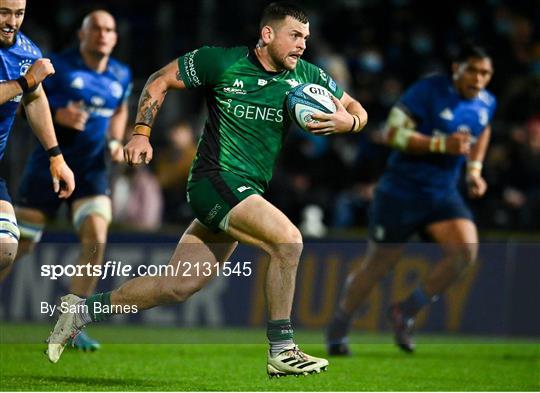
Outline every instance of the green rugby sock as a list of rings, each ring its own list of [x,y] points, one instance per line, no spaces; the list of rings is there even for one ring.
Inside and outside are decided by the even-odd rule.
[[[272,357],[274,357],[284,350],[288,346],[294,343],[293,340],[293,331],[290,319],[286,319],[282,320],[278,320],[268,321],[267,326],[267,337],[269,341],[270,347],[270,352]]]
[[[100,293],[93,295],[86,299],[85,304],[88,308],[88,312],[93,322],[98,322],[106,320],[113,315],[111,304],[111,292],[106,292],[104,293]]]

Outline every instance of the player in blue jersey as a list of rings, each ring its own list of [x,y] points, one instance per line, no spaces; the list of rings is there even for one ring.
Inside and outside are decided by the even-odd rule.
[[[442,261],[436,265],[425,282],[413,291],[409,297],[389,308],[388,317],[395,333],[396,342],[403,351],[413,352],[414,344],[411,338],[415,315],[451,285],[476,258],[478,245],[478,235],[471,213],[458,191],[458,182],[462,167],[466,162],[466,176],[469,197],[478,198],[485,193],[487,185],[481,175],[482,164],[490,137],[490,123],[496,107],[495,97],[485,89],[493,74],[492,61],[483,48],[467,45],[452,65],[452,76],[436,75],[419,80],[407,90],[390,112],[386,127],[388,144],[396,150],[389,156],[388,166],[377,187],[376,195],[369,209],[369,228],[370,240],[367,253],[363,261],[353,268],[346,281],[346,288],[327,332],[328,352],[335,355],[349,354],[347,339],[354,313],[366,299],[375,284],[393,269],[400,257],[406,242],[413,233],[422,233],[441,245],[445,255]]]
[[[130,91],[131,73],[128,67],[110,57],[117,41],[115,20],[107,11],[97,10],[86,16],[79,31],[80,46],[50,57],[58,72],[44,83],[52,112],[59,142],[66,160],[74,172],[77,180],[77,188],[67,201],[70,205],[73,224],[78,233],[81,244],[80,264],[102,264],[108,226],[111,220],[111,204],[106,163],[106,152],[108,148],[114,161],[123,161],[122,141],[128,117],[127,99]],[[18,258],[31,251],[40,238],[47,220],[54,218],[61,203],[52,192],[46,192],[42,187],[47,181],[47,172],[42,168],[47,158],[46,153],[42,148],[37,148],[30,157],[23,174],[16,206],[16,210],[21,236]],[[86,297],[93,293],[99,277],[77,276],[71,280],[70,292]],[[77,348],[93,350],[99,346],[83,332],[73,343]]]
[[[49,59],[42,58],[40,49],[19,30],[25,16],[26,0],[0,0],[0,160],[2,159],[18,106],[22,101],[29,123],[44,149],[44,160],[42,169],[46,176],[46,180],[39,190],[39,194],[50,191],[54,198],[68,198],[74,190],[74,179],[73,174],[66,164],[62,155],[55,135],[47,98],[40,83],[55,72]],[[19,231],[12,203],[4,180],[0,178],[0,274],[9,270],[17,252],[19,237]]]

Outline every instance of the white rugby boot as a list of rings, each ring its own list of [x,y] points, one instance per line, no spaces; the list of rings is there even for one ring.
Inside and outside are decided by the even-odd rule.
[[[60,314],[53,330],[47,340],[48,346],[46,354],[51,362],[54,363],[58,362],[65,347],[69,340],[76,337],[85,326],[78,327],[76,323],[76,312],[69,312],[70,309],[76,310],[75,306],[83,301],[83,299],[77,296],[69,294],[62,297],[61,300],[62,308],[67,308],[68,312]]]
[[[299,350],[298,346],[292,343],[276,356],[272,358],[270,351],[268,353],[267,368],[267,372],[270,378],[291,375],[299,376],[300,375],[306,375],[326,371],[329,363],[326,359],[310,356]]]

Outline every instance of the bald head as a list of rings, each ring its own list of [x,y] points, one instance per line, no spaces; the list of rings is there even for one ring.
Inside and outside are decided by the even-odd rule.
[[[85,16],[81,25],[81,29],[87,29],[91,28],[92,24],[98,23],[101,21],[106,21],[115,26],[115,21],[113,16],[108,12],[104,10],[95,10]]]
[[[92,56],[93,57],[108,57],[112,52],[117,42],[116,23],[114,18],[109,12],[102,10],[97,10],[88,14],[83,21],[79,32],[79,36],[81,52]]]

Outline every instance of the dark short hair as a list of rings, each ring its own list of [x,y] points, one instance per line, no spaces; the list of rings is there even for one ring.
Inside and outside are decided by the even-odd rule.
[[[261,28],[266,25],[269,25],[276,22],[284,20],[288,16],[292,17],[302,23],[308,23],[308,17],[306,13],[294,3],[282,1],[274,2],[265,7],[261,18],[260,27]]]
[[[482,59],[487,58],[492,59],[488,52],[484,47],[470,43],[464,43],[460,48],[454,59],[455,62],[461,63],[466,61],[470,58],[477,58]]]

